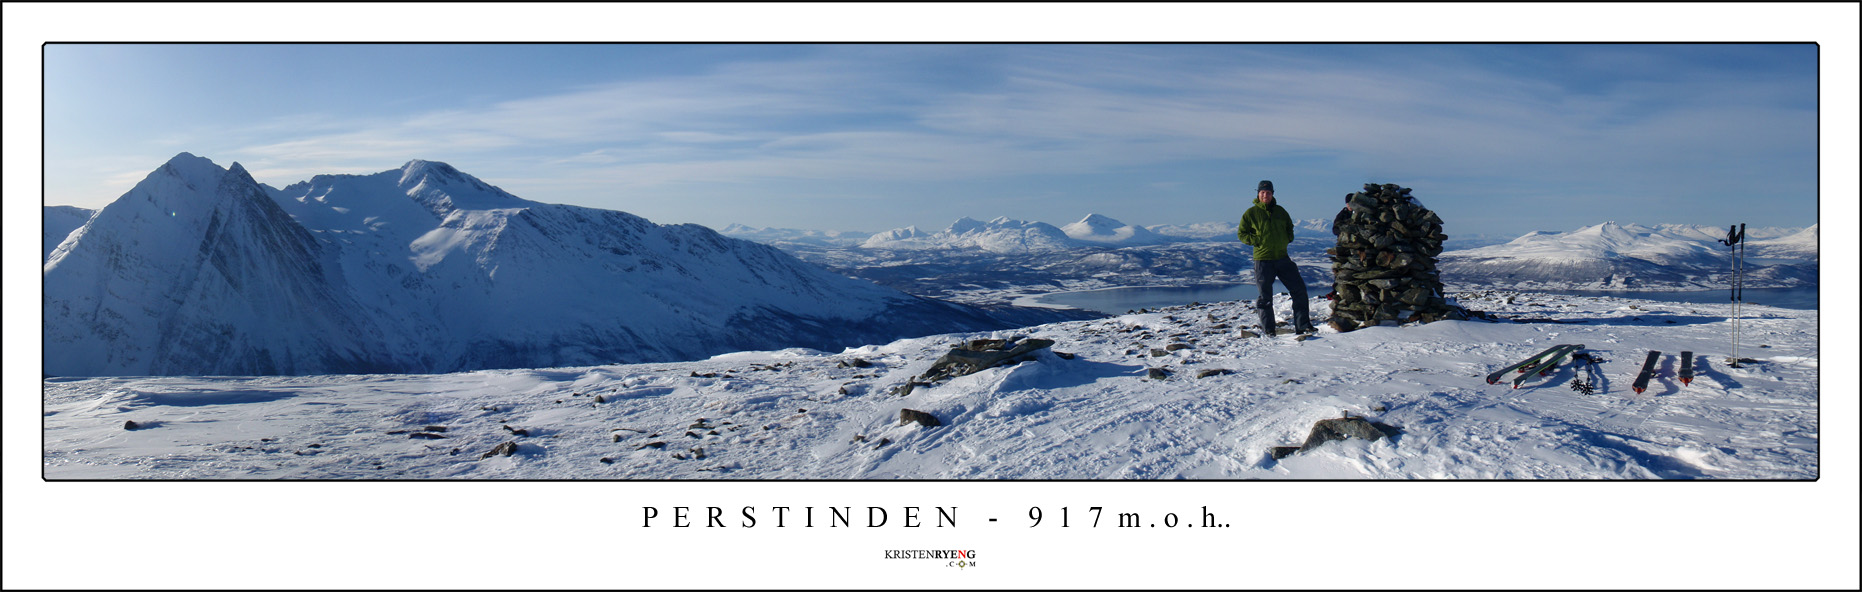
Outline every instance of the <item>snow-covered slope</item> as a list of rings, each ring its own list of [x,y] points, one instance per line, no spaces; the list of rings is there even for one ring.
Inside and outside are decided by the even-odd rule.
[[[733,353],[695,362],[476,372],[422,376],[46,379],[43,472],[48,479],[891,479],[1817,479],[1820,473],[1818,312],[1746,306],[1739,367],[1727,365],[1728,306],[1522,293],[1467,294],[1459,304],[1512,320],[1463,321],[1321,333],[1315,339],[1245,338],[1235,332],[1255,314],[1245,303],[1221,303],[1001,332],[946,334],[831,351],[791,350]],[[1026,336],[1056,342],[1029,360],[893,395],[959,341]],[[1564,363],[1549,376],[1529,378],[1521,389],[1485,384],[1483,376],[1554,344],[1580,344],[1603,362],[1591,368]],[[1356,415],[1400,429],[1392,439],[1334,441],[1276,461],[1272,449],[1304,443],[1317,420]],[[1649,349],[1666,353],[1648,391],[1636,394],[1630,384]],[[1695,352],[1695,379],[1686,386],[1676,378],[1679,351]],[[927,412],[942,426],[901,425],[902,408]],[[1594,395],[1569,388],[1575,378],[1593,383]],[[1314,298],[1312,312],[1326,315],[1327,301]],[[1282,295],[1275,309],[1288,315],[1291,303]],[[486,456],[507,442],[513,454]]]
[[[835,347],[946,331],[1008,326],[980,310],[914,297],[814,267],[766,245],[728,238],[696,225],[661,226],[627,213],[525,201],[442,163],[419,161],[373,175],[324,175],[277,190],[256,184],[237,164],[227,171],[205,159],[182,153],[99,213],[44,264],[46,372],[54,375],[291,374],[346,372],[438,372],[475,369],[692,359],[733,351],[794,346]]]
[[[1773,259],[1789,259],[1813,261],[1819,260],[1819,225],[1813,225],[1802,230],[1785,236],[1763,240],[1751,240],[1745,247],[1750,250],[1746,255],[1750,258],[1755,257]],[[1748,232],[1748,238],[1752,233]]]
[[[1100,214],[1090,214],[1079,221],[1062,227],[1063,232],[1073,240],[1089,243],[1126,246],[1168,242],[1170,237],[1156,234],[1141,226],[1130,225]]]
[[[43,210],[43,231],[44,247],[43,258],[49,259],[53,251],[75,230],[83,226],[96,211],[72,206],[45,206]]]

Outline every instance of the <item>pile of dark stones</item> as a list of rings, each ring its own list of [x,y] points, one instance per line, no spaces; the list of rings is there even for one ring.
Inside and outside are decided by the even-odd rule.
[[[1411,189],[1391,184],[1365,184],[1363,190],[1347,196],[1348,217],[1338,227],[1337,247],[1326,251],[1332,256],[1337,295],[1330,324],[1342,333],[1367,326],[1468,318],[1466,312],[1446,301],[1436,262],[1447,236],[1443,232],[1441,219],[1410,196]]]

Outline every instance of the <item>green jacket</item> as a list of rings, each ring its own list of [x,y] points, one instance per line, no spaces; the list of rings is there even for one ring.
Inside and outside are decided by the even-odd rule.
[[[1266,206],[1260,203],[1257,197],[1253,206],[1245,212],[1238,226],[1238,240],[1254,247],[1253,260],[1274,260],[1287,258],[1287,246],[1294,238],[1294,227],[1290,216],[1286,210],[1277,204]]]

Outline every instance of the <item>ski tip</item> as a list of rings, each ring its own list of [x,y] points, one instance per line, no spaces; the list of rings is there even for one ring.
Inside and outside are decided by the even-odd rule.
[[[1639,394],[1643,393],[1645,389],[1643,388],[1635,388],[1633,389],[1635,393]]]
[[[1691,378],[1682,378],[1681,380],[1684,386],[1692,384],[1691,383]]]

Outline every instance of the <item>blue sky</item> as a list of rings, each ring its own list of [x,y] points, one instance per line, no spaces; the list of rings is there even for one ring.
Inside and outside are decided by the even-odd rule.
[[[1347,193],[1367,182],[1402,184],[1443,216],[1450,234],[1518,235],[1533,230],[1567,230],[1604,221],[1803,227],[1817,222],[1818,48],[1815,44],[621,44],[615,45],[51,44],[44,46],[45,204],[102,207],[172,155],[183,151],[248,168],[259,180],[279,187],[319,173],[372,173],[416,159],[443,161],[527,199],[628,211],[659,222],[875,231],[910,225],[939,229],[961,216],[1018,218],[1064,224],[1096,212],[1139,225],[1237,220],[1259,179],[1271,179],[1295,218],[1331,218]]]

